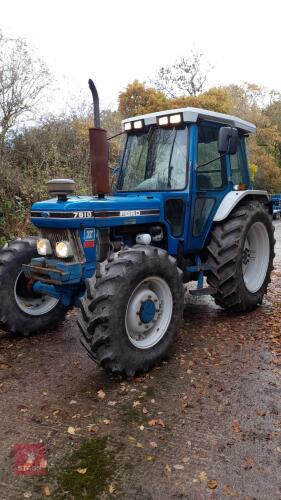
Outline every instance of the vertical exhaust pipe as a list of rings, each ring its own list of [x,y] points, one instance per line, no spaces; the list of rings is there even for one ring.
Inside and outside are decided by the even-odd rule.
[[[99,198],[104,198],[104,195],[109,193],[109,179],[108,156],[109,148],[108,150],[107,131],[100,127],[100,113],[99,98],[97,90],[93,81],[89,78],[88,84],[92,94],[94,113],[94,127],[89,129],[90,157],[92,189],[93,195],[98,195]]]

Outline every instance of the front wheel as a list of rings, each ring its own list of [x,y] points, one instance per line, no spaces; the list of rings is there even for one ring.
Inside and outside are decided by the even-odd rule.
[[[250,311],[260,304],[267,289],[273,267],[274,249],[274,228],[272,224],[272,218],[266,206],[259,202],[250,202],[235,209],[224,222],[215,224],[208,247],[208,263],[211,269],[207,278],[209,284],[218,290],[215,296],[216,303],[226,309],[234,311]]]
[[[181,272],[177,267],[175,259],[168,255],[166,251],[149,246],[137,245],[130,249],[121,251],[109,262],[102,263],[95,276],[86,282],[87,291],[81,302],[81,316],[78,322],[83,334],[82,342],[93,359],[106,369],[120,373],[124,372],[130,376],[138,372],[143,372],[158,363],[168,355],[180,326],[182,320],[184,295]]]
[[[5,247],[0,250],[0,328],[6,331],[14,333],[20,333],[27,335],[36,332],[43,331],[54,326],[60,321],[64,319],[67,309],[59,300],[49,296],[35,293],[33,291],[33,280],[26,278],[22,270],[22,265],[30,263],[31,259],[37,256],[36,243],[36,238],[27,238],[19,240],[11,241]]]

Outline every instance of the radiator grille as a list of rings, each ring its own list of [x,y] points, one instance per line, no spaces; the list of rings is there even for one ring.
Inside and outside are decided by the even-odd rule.
[[[55,250],[56,244],[62,241],[67,241],[71,243],[73,249],[74,257],[70,260],[78,262],[85,262],[85,257],[78,230],[68,229],[65,230],[61,229],[50,229],[42,228],[40,232],[42,237],[48,239],[50,242],[54,255],[56,255]]]

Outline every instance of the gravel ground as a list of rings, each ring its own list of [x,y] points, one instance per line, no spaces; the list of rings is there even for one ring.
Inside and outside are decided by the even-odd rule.
[[[109,375],[96,366],[87,356],[80,344],[75,312],[71,312],[60,330],[26,338],[14,337],[0,332],[1,459],[0,499],[34,498],[101,499],[111,498],[134,499],[204,499],[208,498],[281,499],[281,397],[281,341],[279,312],[281,303],[281,222],[277,222],[275,268],[268,296],[261,307],[247,315],[230,315],[217,308],[210,298],[196,299],[187,293],[183,326],[169,360],[143,377],[128,379]],[[13,445],[43,443],[47,469],[41,469],[42,475],[18,475],[13,472]]]

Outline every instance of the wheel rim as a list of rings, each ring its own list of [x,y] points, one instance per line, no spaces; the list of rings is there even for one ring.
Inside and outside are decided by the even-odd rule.
[[[148,349],[156,345],[164,336],[169,326],[173,309],[173,297],[168,283],[163,279],[157,276],[150,276],[141,282],[133,291],[129,299],[126,311],[125,320],[125,326],[128,337],[131,343],[136,347],[143,349]]]
[[[261,222],[256,222],[251,227],[248,232],[244,245],[242,260],[242,267],[244,283],[248,291],[255,293],[262,287],[267,273],[270,256],[270,244],[268,232],[265,225]]]
[[[33,281],[26,278],[23,272],[20,272],[17,277],[15,283],[14,290],[14,294],[15,300],[20,310],[27,314],[31,316],[40,316],[46,314],[56,307],[59,301],[59,299],[49,296],[41,294],[37,294],[33,293],[32,288]]]

